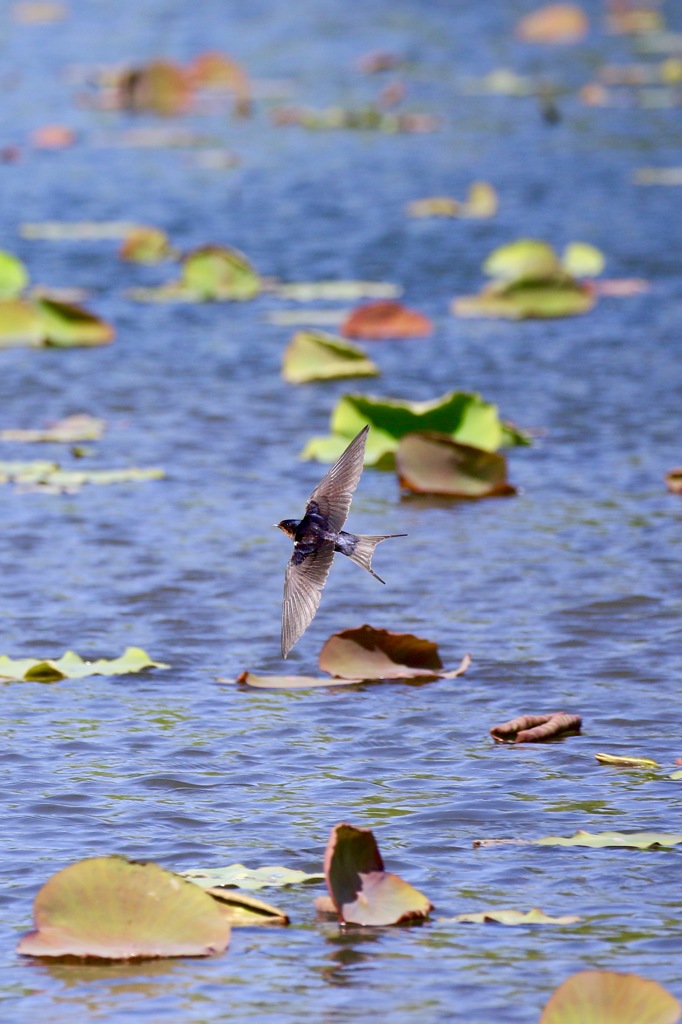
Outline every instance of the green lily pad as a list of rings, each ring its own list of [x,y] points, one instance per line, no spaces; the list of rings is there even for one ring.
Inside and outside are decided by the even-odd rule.
[[[325,879],[323,874],[310,874],[299,870],[278,866],[271,866],[252,869],[240,864],[233,864],[219,868],[197,869],[181,872],[182,876],[207,889],[218,887],[231,887],[248,890],[256,890],[266,887],[282,887]]]
[[[301,458],[329,462],[338,458],[351,440],[366,423],[372,427],[367,440],[365,465],[394,469],[396,452],[401,438],[414,432],[434,431],[446,434],[463,444],[468,444],[493,452],[504,443],[529,443],[529,439],[518,432],[506,431],[495,405],[484,401],[477,393],[451,392],[435,400],[422,402],[376,397],[360,394],[347,394],[340,399],[331,416],[331,436],[311,438],[303,452]]]
[[[44,337],[46,344],[58,347],[85,346],[93,346],[106,344],[112,341],[115,333],[113,327],[79,305],[57,301],[43,296],[34,300],[42,321]]]
[[[547,915],[541,910],[536,907],[526,912],[512,909],[496,910],[489,910],[481,912],[460,914],[448,919],[440,919],[441,921],[463,923],[495,923],[507,926],[516,926],[530,924],[566,925],[579,922],[581,917],[573,915],[566,915],[554,917]]]
[[[43,320],[39,311],[34,304],[27,300],[16,298],[0,299],[0,348],[19,346],[40,347],[44,342],[45,334]]]
[[[488,256],[483,265],[484,273],[500,281],[517,282],[544,281],[560,270],[560,264],[554,249],[546,242],[534,239],[519,239],[496,249]]]
[[[0,431],[0,440],[29,443],[48,442],[74,444],[86,441],[100,440],[105,427],[105,421],[87,414],[75,414],[63,418],[44,429],[5,429]]]
[[[459,443],[447,435],[434,432],[421,432],[407,435],[401,439],[396,454],[396,467],[401,487],[413,493],[443,495],[453,497],[474,499],[516,494],[516,490],[507,480],[507,460],[502,454]]]
[[[34,905],[35,930],[22,937],[17,948],[18,953],[40,957],[93,957],[111,960],[187,956],[205,956],[224,951],[229,943],[230,924],[215,901],[198,887],[153,863],[132,863],[119,856],[89,858],[68,866],[52,876],[38,892]]]
[[[129,647],[119,659],[99,659],[93,662],[83,660],[78,654],[68,651],[58,659],[12,659],[5,655],[0,656],[0,678],[50,683],[68,678],[73,679],[96,675],[110,676],[135,673],[151,667],[165,669],[171,666],[152,660],[145,651],[137,647]]]
[[[398,876],[384,871],[383,861],[374,836],[370,830],[360,829],[348,824],[339,824],[332,829],[325,855],[324,866],[328,889],[341,923],[371,926],[383,926],[425,919],[432,908],[430,901],[421,893]]]
[[[559,277],[555,280],[513,282],[503,286],[491,284],[476,295],[457,297],[451,304],[451,310],[456,316],[494,318],[515,320],[535,318],[550,318],[580,315],[592,309],[596,301],[594,292],[587,287],[571,280]]]
[[[310,330],[296,332],[283,355],[282,376],[287,382],[296,383],[350,377],[369,377],[379,375],[379,370],[375,363],[367,357],[363,349],[335,336]]]
[[[642,757],[613,755],[604,753],[597,753],[594,758],[600,763],[616,767],[654,769],[661,767],[659,763],[653,759]]]
[[[29,275],[22,261],[8,252],[0,251],[0,299],[16,298],[29,283]]]
[[[181,283],[186,290],[197,295],[201,300],[235,300],[242,301],[250,299],[259,293],[261,286],[260,278],[243,254],[234,249],[214,245],[210,245],[194,250],[186,255],[182,264]]]
[[[561,264],[565,272],[579,278],[596,276],[603,272],[605,265],[605,258],[602,252],[596,247],[584,242],[572,242],[566,246],[562,255]]]
[[[676,1024],[682,1015],[682,1007],[678,1000],[659,983],[634,974],[619,974],[614,972],[589,970],[579,972],[571,976],[557,988],[544,1008],[539,1024]]]

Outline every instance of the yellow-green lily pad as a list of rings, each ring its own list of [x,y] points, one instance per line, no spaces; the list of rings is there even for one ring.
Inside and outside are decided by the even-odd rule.
[[[291,383],[298,383],[350,377],[367,377],[378,376],[380,371],[376,365],[361,348],[336,336],[317,331],[303,330],[296,332],[283,355],[282,370],[282,378]]]
[[[250,868],[238,863],[217,868],[194,869],[181,872],[182,876],[189,879],[204,888],[209,889],[216,887],[231,887],[248,890],[257,890],[267,887],[282,887],[314,881],[324,880],[324,875],[319,873],[312,874],[280,866],[269,866],[257,868]]]
[[[170,668],[168,664],[155,661],[142,649],[137,647],[128,647],[122,656],[114,659],[99,659],[93,662],[85,660],[72,651],[68,651],[58,659],[12,659],[6,655],[0,656],[0,679],[31,681],[49,683],[67,679],[74,679],[97,675],[109,676],[136,673],[148,668]]]
[[[22,261],[12,254],[5,251],[0,251],[0,298],[4,299],[17,297],[28,284],[29,280],[29,275]]]
[[[478,912],[460,914],[448,919],[440,919],[441,921],[463,923],[495,923],[507,926],[532,925],[540,924],[545,925],[564,925],[577,923],[582,919],[578,916],[572,915],[565,915],[553,917],[546,914],[537,907],[525,912],[513,909],[489,910]]]

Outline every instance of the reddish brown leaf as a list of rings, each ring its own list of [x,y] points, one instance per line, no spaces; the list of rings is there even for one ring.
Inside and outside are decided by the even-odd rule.
[[[675,494],[682,495],[682,466],[668,471],[665,475],[665,482],[669,491]]]
[[[362,305],[351,312],[341,326],[341,333],[347,337],[353,337],[377,340],[392,338],[425,337],[430,336],[433,330],[432,322],[424,315],[393,300],[380,300]]]
[[[571,3],[552,3],[531,12],[522,18],[516,25],[516,36],[524,42],[562,44],[580,41],[588,33],[589,25],[586,15],[581,7]]]
[[[325,643],[319,655],[318,663],[321,669],[338,678],[347,679],[419,679],[426,681],[444,677],[450,678],[463,674],[472,660],[467,656],[456,670],[449,672],[445,670],[435,643],[408,633],[400,634],[364,625],[358,628],[346,630],[331,636]]]
[[[542,742],[562,736],[579,733],[581,729],[582,720],[580,716],[563,712],[557,712],[549,714],[521,716],[491,728],[490,732],[495,742],[505,743]]]

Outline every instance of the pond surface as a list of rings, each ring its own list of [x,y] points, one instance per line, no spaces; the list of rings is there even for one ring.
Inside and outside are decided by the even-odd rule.
[[[680,109],[586,108],[575,93],[602,61],[632,61],[632,41],[602,34],[600,4],[586,3],[594,31],[577,48],[529,47],[513,41],[513,21],[533,4],[302,1],[298,4],[91,0],[54,25],[3,24],[0,144],[21,146],[21,160],[0,165],[2,247],[24,258],[35,282],[89,289],[88,306],[116,324],[116,342],[102,349],[0,351],[0,427],[33,427],[81,410],[110,422],[87,466],[165,466],[166,481],[87,489],[74,495],[3,493],[1,653],[48,658],[74,648],[85,658],[114,657],[136,644],[173,668],[134,676],[4,685],[1,741],[2,955],[0,1019],[10,1022],[298,1022],[307,1018],[342,1024],[375,1015],[394,1024],[456,1020],[532,1024],[553,989],[575,970],[605,968],[655,977],[682,998],[680,852],[471,846],[478,837],[535,838],[609,829],[680,831],[681,791],[668,772],[625,771],[597,765],[596,751],[654,757],[669,769],[681,754],[682,503],[663,486],[664,472],[681,462],[679,191],[634,184],[637,167],[682,164]],[[396,684],[290,692],[253,691],[228,683],[243,670],[278,672],[282,571],[291,549],[270,524],[299,513],[323,469],[296,459],[309,436],[326,432],[332,406],[348,390],[427,400],[455,388],[480,391],[508,419],[540,433],[535,445],[508,455],[517,498],[465,503],[401,498],[393,473],[365,472],[349,521],[356,532],[410,534],[379,549],[375,564],[387,587],[337,558],[319,613],[289,659],[288,672],[315,674],[318,650],[330,633],[365,623],[435,639],[449,667],[470,650],[475,662],[466,677],[418,687]],[[235,931],[228,954],[208,960],[88,967],[43,964],[16,956],[15,941],[31,924],[31,899],[50,873],[80,857],[118,852],[180,869],[238,863],[319,870],[330,827],[342,820],[374,829],[387,864],[432,898],[435,917],[422,927],[343,932],[314,918],[311,887],[263,893],[292,915],[292,928]],[[117,260],[117,242],[31,242],[18,236],[23,221],[138,220],[165,228],[181,249],[213,241],[240,247],[263,274],[291,281],[350,278],[393,281],[437,326],[432,339],[367,345],[383,372],[379,380],[290,387],[279,379],[281,354],[292,332],[265,319],[284,304],[270,295],[245,304],[147,305],[129,301],[125,289],[170,279],[176,267],[139,268]],[[116,144],[126,129],[159,123],[76,104],[88,67],[166,56],[185,60],[210,47],[233,55],[268,90],[300,103],[359,106],[395,76],[362,76],[354,63],[367,50],[388,49],[405,57],[406,107],[440,115],[440,131],[415,136],[273,128],[265,99],[247,122],[210,109],[174,122],[240,157],[233,170],[201,162],[201,148],[136,148]],[[650,291],[625,299],[603,298],[588,316],[551,322],[506,323],[456,319],[447,311],[450,298],[479,288],[482,262],[493,248],[520,236],[589,241],[606,252],[608,277],[645,277]],[[490,221],[408,220],[404,204],[427,194],[464,195],[472,179],[491,180],[501,195],[500,213]],[[516,715],[562,709],[583,715],[583,735],[548,745],[495,747],[489,727]],[[536,98],[464,95],[462,81],[503,66],[561,85],[558,124],[544,122]],[[466,926],[439,920],[465,911],[535,907],[583,918],[573,927]],[[26,148],[30,131],[54,120],[77,130],[77,143],[59,152]],[[63,447],[2,444],[2,457],[73,459]]]

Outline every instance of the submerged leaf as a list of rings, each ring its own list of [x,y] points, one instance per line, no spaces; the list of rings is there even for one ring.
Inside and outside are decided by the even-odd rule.
[[[427,317],[419,312],[411,309],[394,300],[378,300],[359,307],[351,312],[341,326],[341,333],[347,337],[374,340],[381,340],[395,338],[429,337],[433,331],[433,325]]]
[[[360,348],[332,335],[309,330],[296,332],[283,355],[282,376],[287,382],[294,383],[351,377],[367,377],[379,375],[379,370],[375,363],[367,357],[364,351]]]
[[[22,261],[10,253],[0,250],[0,299],[11,299],[16,298],[27,285],[29,281],[29,275]]]
[[[541,910],[536,907],[526,912],[511,909],[507,910],[491,910],[480,912],[459,914],[452,918],[439,920],[446,922],[469,923],[495,923],[507,926],[514,926],[530,924],[536,924],[563,925],[577,923],[582,919],[578,916],[568,915],[554,917],[547,915]]]
[[[325,642],[318,659],[319,667],[334,676],[344,679],[420,679],[453,678],[463,674],[469,666],[471,659],[467,656],[456,670],[450,671],[445,670],[435,643],[408,633],[395,633],[365,625],[355,629],[349,629],[333,635]]]
[[[508,482],[506,458],[500,454],[457,442],[447,435],[434,432],[422,432],[407,435],[401,439],[396,454],[396,466],[401,487],[413,493],[442,495],[463,498],[480,498],[516,494],[516,489]]]
[[[676,998],[657,982],[632,974],[621,974],[609,971],[585,970],[572,975],[557,988],[543,1010],[539,1024],[676,1024],[682,1015],[682,1006]]]
[[[581,729],[582,721],[580,716],[563,712],[557,712],[549,714],[521,716],[491,728],[490,733],[495,741],[499,743],[515,744],[529,742],[541,742],[579,733]]]
[[[45,429],[8,429],[0,430],[0,440],[5,441],[30,442],[52,442],[72,444],[87,441],[99,440],[104,432],[105,421],[87,414],[74,414],[55,422]]]
[[[132,863],[119,856],[89,858],[71,865],[54,874],[37,894],[34,905],[35,930],[23,936],[17,947],[18,953],[43,957],[95,957],[113,960],[139,958],[187,956],[204,956],[224,951],[229,941],[231,927],[214,900],[195,885],[153,863]]]
[[[222,887],[231,887],[248,890],[256,890],[266,887],[281,887],[322,880],[325,875],[317,873],[310,874],[299,870],[278,866],[270,866],[252,869],[240,864],[233,864],[221,868],[195,869],[181,872],[182,876],[205,888]]]
[[[560,44],[574,43],[582,40],[589,30],[589,23],[584,10],[575,3],[549,3],[522,17],[516,26],[516,36],[524,42]]]
[[[603,753],[596,753],[595,758],[599,763],[617,767],[652,769],[660,767],[659,763],[652,759],[643,757],[623,756],[614,755]]]
[[[118,659],[99,659],[93,662],[86,661],[72,651],[68,651],[58,659],[12,659],[4,655],[0,657],[0,678],[50,683],[68,678],[73,679],[96,675],[109,676],[136,673],[150,667],[165,669],[171,666],[152,660],[142,648],[130,647]]]
[[[421,893],[398,876],[384,871],[383,861],[371,830],[360,829],[348,824],[339,824],[332,829],[325,855],[324,867],[329,893],[342,923],[372,926],[382,926],[425,919],[432,908],[430,901]]]

